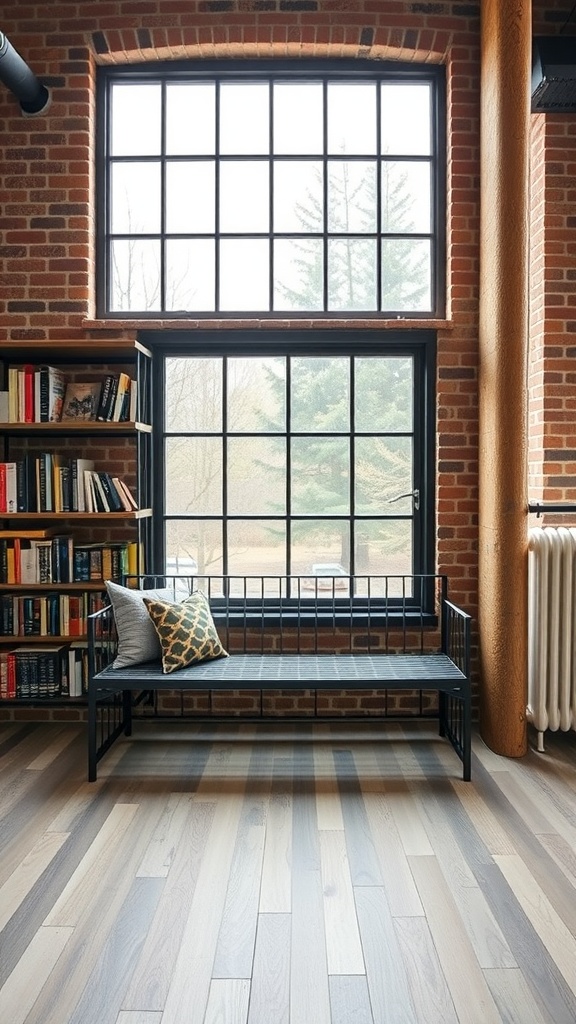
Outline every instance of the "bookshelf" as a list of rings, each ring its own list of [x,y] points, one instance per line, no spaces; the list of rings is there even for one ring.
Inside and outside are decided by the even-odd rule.
[[[86,617],[105,600],[104,580],[147,571],[151,539],[152,353],[138,341],[125,339],[67,340],[3,342],[0,360],[0,705],[83,702],[87,674]]]

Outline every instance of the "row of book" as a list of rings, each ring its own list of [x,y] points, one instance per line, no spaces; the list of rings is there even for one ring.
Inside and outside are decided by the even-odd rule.
[[[82,458],[65,459],[60,452],[47,452],[38,454],[30,453],[20,460],[12,462],[0,462],[0,513],[35,512],[115,512],[136,510],[139,506],[128,485],[118,477],[96,469],[93,460]]]
[[[88,657],[87,644],[81,640],[71,643],[57,646],[23,646],[7,651],[0,651],[0,700],[19,699],[29,699],[34,700],[77,697],[81,697],[87,692],[88,670]]]
[[[79,594],[56,593],[46,594],[12,595],[8,594],[0,595],[0,636],[11,637],[41,636],[46,637],[84,637],[87,632],[87,619],[89,615],[101,609],[105,602],[105,593],[84,592]]]
[[[8,390],[0,392],[0,422],[12,423],[105,421],[110,422],[135,421],[137,408],[137,382],[125,372],[108,373],[99,381],[67,381],[65,373],[59,368],[47,365],[37,366],[26,364],[20,367],[8,367]]]
[[[40,538],[22,536],[8,537],[0,535],[0,584],[10,585],[19,584],[60,584],[102,581],[106,579],[117,580],[126,575],[137,574],[140,570],[142,555],[141,545],[138,541],[100,542],[87,543],[76,541],[72,536],[62,535]]]

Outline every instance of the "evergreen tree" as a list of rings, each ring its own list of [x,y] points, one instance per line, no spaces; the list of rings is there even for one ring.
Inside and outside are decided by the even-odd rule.
[[[350,174],[350,163],[342,162],[340,178],[332,177],[327,215],[329,237],[326,305],[329,311],[371,311],[377,308],[376,283],[376,239],[368,236],[375,233],[376,199],[376,180],[373,168],[366,167],[363,175],[356,178]],[[429,276],[426,249],[428,243],[409,236],[413,229],[411,193],[405,188],[409,176],[396,173],[384,160],[381,166],[381,190],[383,210],[383,230],[407,236],[382,240],[382,311],[405,313],[422,309],[429,292]],[[293,261],[298,280],[296,287],[276,279],[276,309],[313,310],[324,308],[324,259],[322,247],[315,239],[297,236],[291,244],[300,255]],[[302,232],[316,232],[323,221],[321,205],[310,192],[305,202],[296,206]],[[354,232],[354,237],[345,237],[348,232]]]

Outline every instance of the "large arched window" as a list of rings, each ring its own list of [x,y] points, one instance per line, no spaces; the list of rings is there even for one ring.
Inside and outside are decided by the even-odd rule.
[[[420,317],[442,315],[444,304],[444,128],[443,69],[422,65],[368,62],[197,62],[99,68],[99,239],[98,310],[107,317],[203,317],[345,315]]]

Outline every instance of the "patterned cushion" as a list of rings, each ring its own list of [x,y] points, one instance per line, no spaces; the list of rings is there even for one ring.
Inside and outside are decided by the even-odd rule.
[[[207,660],[229,656],[222,645],[215,627],[207,598],[201,591],[197,591],[181,603],[173,603],[145,598],[145,604],[160,641],[162,652],[163,673],[169,673],[189,665]]]

